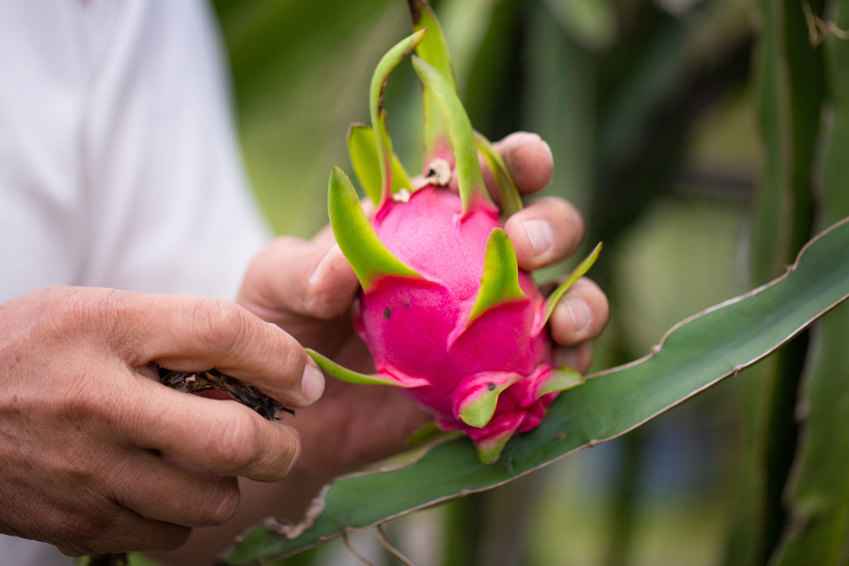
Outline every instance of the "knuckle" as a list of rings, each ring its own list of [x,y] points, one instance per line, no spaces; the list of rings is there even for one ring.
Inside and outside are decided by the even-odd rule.
[[[91,513],[81,514],[60,510],[52,515],[52,520],[48,527],[53,534],[51,538],[56,540],[70,551],[76,553],[83,549],[98,548],[98,542],[108,528],[111,521],[102,514],[95,514]]]
[[[305,282],[300,300],[300,312],[320,320],[332,320],[345,313],[348,309],[358,288],[353,277],[346,277],[346,273],[350,268],[339,250],[334,247],[320,259]]]
[[[132,333],[136,320],[132,307],[132,302],[128,293],[113,289],[101,289],[58,287],[46,290],[46,312],[44,318],[46,322],[42,327],[51,339],[67,340],[82,336],[88,339],[96,338],[97,343],[102,343],[114,348],[132,351],[134,347]]]
[[[244,335],[247,325],[246,313],[241,308],[234,304],[220,299],[206,298],[200,298],[195,301],[191,314],[193,331],[198,340],[211,345],[222,351],[231,351],[239,342],[240,338]]]
[[[265,480],[279,480],[284,478],[291,473],[300,459],[302,450],[302,445],[300,440],[300,436],[297,430],[289,426],[277,424],[275,432],[273,446],[269,446],[269,451],[274,457],[274,464],[269,466],[269,471]]]
[[[331,320],[339,316],[341,309],[347,306],[347,301],[343,301],[344,297],[337,293],[331,293],[321,285],[317,283],[308,284],[305,295],[302,302],[302,311],[307,314],[320,320]]]
[[[203,495],[202,502],[197,512],[197,520],[200,525],[205,526],[221,525],[233,517],[238,507],[240,496],[238,486],[234,478],[217,477],[215,482]]]
[[[231,414],[230,418],[221,420],[218,427],[210,431],[210,439],[208,443],[209,456],[224,470],[234,472],[250,466],[258,457],[260,450],[260,427],[256,420],[249,414],[240,411]]]
[[[122,292],[112,289],[102,289],[97,291],[81,290],[69,294],[64,311],[66,315],[71,317],[71,323],[75,322],[77,327],[84,329],[105,327],[113,331],[115,315],[111,314],[123,306],[124,300]]]
[[[299,435],[295,429],[291,429],[293,433],[286,436],[287,440],[287,446],[284,452],[284,460],[281,472],[284,477],[289,475],[293,470],[295,466],[300,459],[302,451],[302,446]]]
[[[65,381],[66,386],[61,396],[62,400],[60,411],[70,422],[82,423],[106,419],[110,413],[106,407],[107,403],[105,392],[98,387],[92,375],[87,372],[78,372]]]
[[[47,331],[66,336],[78,330],[85,330],[92,327],[100,327],[105,321],[99,320],[101,313],[92,294],[86,290],[73,289],[52,288],[45,290],[46,300],[44,304],[50,312],[45,314],[50,323],[44,327]]]

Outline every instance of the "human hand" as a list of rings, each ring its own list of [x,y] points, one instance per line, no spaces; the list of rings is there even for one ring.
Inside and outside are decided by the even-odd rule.
[[[305,345],[315,349],[347,367],[367,373],[373,370],[367,349],[353,330],[350,307],[358,289],[357,279],[335,242],[328,226],[310,241],[282,236],[273,242],[254,259],[244,281],[238,302],[263,318],[280,325]],[[312,470],[332,475],[401,450],[405,441],[420,426],[431,419],[394,388],[354,386],[329,379],[324,397],[311,408],[299,412],[293,424],[301,432],[304,448],[301,463]],[[561,261],[575,252],[584,234],[584,221],[574,207],[562,199],[549,197],[536,200],[507,220],[505,228],[515,248],[520,268],[532,270]],[[607,322],[608,304],[604,293],[590,280],[582,278],[572,286],[558,305],[551,318],[552,335],[561,348],[557,355],[558,362],[585,372],[592,360],[592,350],[588,341],[599,334]],[[538,192],[549,183],[554,168],[550,148],[537,135],[521,132],[510,135],[494,145],[506,161],[520,190],[527,195]],[[491,188],[495,182],[484,167],[485,180]]]
[[[157,383],[154,363],[175,371],[198,371],[215,367],[258,388],[289,407],[305,407],[322,393],[324,379],[292,337],[230,302],[196,297],[144,295],[104,289],[59,287],[36,291],[0,305],[0,489],[0,532],[47,541],[68,555],[174,548],[184,542],[192,527],[221,524],[233,514],[239,501],[236,475],[269,482],[283,478],[292,468],[300,452],[299,434],[287,425],[269,422],[242,405],[177,392]]]

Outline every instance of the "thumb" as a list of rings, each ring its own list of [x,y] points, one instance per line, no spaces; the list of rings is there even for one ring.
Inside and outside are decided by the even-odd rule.
[[[356,276],[335,241],[330,230],[326,228],[311,241],[290,237],[281,237],[274,240],[255,257],[248,268],[239,296],[238,302],[264,319],[276,323],[292,320],[292,316],[330,321],[347,311],[356,295],[359,285]]]

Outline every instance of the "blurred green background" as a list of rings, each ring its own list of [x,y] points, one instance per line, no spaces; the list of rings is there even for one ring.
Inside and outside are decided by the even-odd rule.
[[[573,200],[589,224],[586,246],[603,239],[606,249],[591,275],[611,297],[611,323],[596,348],[596,370],[645,356],[675,322],[776,276],[795,254],[792,243],[768,257],[763,244],[795,230],[793,210],[803,210],[802,224],[813,216],[797,199],[764,229],[762,209],[769,206],[769,183],[784,185],[769,175],[770,168],[804,160],[806,148],[822,148],[819,115],[827,113],[826,74],[820,45],[795,39],[817,29],[814,16],[826,18],[839,2],[719,0],[433,0],[447,37],[462,97],[476,128],[494,140],[519,129],[538,132],[550,143],[555,157],[555,176],[547,192]],[[387,532],[416,564],[654,565],[764,563],[777,544],[759,514],[765,506],[752,461],[757,459],[764,386],[763,367],[754,367],[618,440],[569,456],[556,465],[506,486],[394,522]],[[309,237],[326,222],[326,187],[331,164],[350,170],[345,142],[348,125],[368,119],[367,94],[371,72],[382,53],[410,30],[406,3],[400,0],[216,0],[214,4],[232,66],[239,132],[250,181],[275,232]],[[391,76],[387,99],[391,135],[409,171],[420,169],[420,101],[413,73],[405,66]],[[357,563],[339,541],[290,563]],[[811,68],[800,90],[770,83],[773,71]],[[353,544],[376,563],[393,564],[369,533],[352,537]],[[804,131],[803,111],[793,104],[807,94],[813,97],[813,135]],[[807,169],[795,168],[808,194],[814,194],[819,168],[809,163]],[[786,526],[786,509],[776,513],[779,534]],[[567,265],[539,275],[547,279],[566,271]],[[755,257],[772,263],[758,272]]]

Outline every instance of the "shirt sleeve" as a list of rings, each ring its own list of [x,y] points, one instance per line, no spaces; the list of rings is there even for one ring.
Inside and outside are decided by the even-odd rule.
[[[245,182],[232,125],[228,85],[213,20],[202,0],[0,0],[0,259],[0,303],[37,288],[56,284],[93,285],[145,292],[182,293],[234,297],[247,264],[269,236]],[[70,565],[72,561],[47,544],[0,534],[0,562],[24,565]]]
[[[0,139],[0,169],[13,162],[14,175],[0,171],[0,192],[12,195],[0,217],[16,246],[1,238],[5,263],[26,265],[14,284],[4,285],[7,296],[49,284],[97,285],[143,292],[182,293],[234,297],[248,262],[268,238],[268,232],[247,187],[233,129],[228,84],[214,22],[204,1],[139,0],[119,2],[101,0],[55,3],[43,0],[9,1],[24,24],[8,42],[14,42],[10,67],[16,68],[23,85],[4,80],[0,95],[0,121],[14,122],[5,145]]]
[[[93,78],[85,103],[82,160],[89,178],[83,180],[89,218],[87,240],[90,254],[82,272],[82,282],[132,290],[199,294],[234,297],[248,262],[268,237],[246,186],[232,127],[228,91],[214,25],[202,1],[146,0],[122,3],[103,1],[88,9],[106,11],[111,28],[101,43],[92,47]],[[96,14],[89,14],[89,37],[103,37]]]

